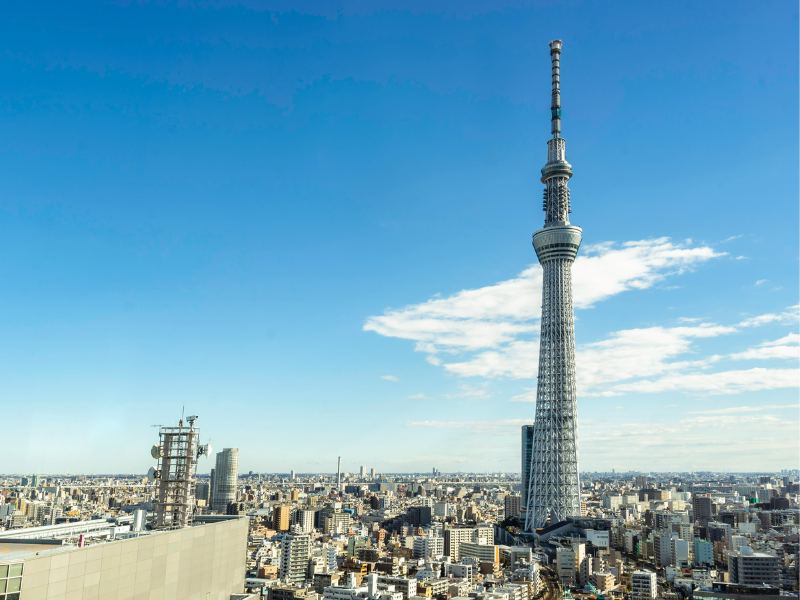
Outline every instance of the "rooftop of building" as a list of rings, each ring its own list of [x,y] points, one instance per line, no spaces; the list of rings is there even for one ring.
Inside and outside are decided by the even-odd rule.
[[[29,558],[78,551],[101,544],[121,543],[144,536],[162,535],[175,531],[175,529],[128,531],[118,534],[112,538],[84,538],[85,545],[80,546],[72,540],[86,531],[91,531],[99,528],[114,528],[119,524],[112,520],[89,520],[71,523],[9,530],[0,532],[0,563],[8,563],[21,562]],[[220,515],[213,519],[196,520],[192,526],[201,526],[245,517]],[[71,528],[64,528],[70,524]]]

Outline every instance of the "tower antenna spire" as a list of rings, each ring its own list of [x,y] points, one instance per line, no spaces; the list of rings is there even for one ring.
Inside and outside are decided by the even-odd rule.
[[[561,109],[560,86],[560,57],[562,45],[562,40],[554,40],[549,43],[551,57],[552,79],[551,108],[551,130],[553,137],[560,137],[561,127]]]

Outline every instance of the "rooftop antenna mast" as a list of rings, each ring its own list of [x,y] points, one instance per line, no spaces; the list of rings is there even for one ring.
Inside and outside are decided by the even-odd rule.
[[[199,445],[199,431],[195,427],[196,415],[187,416],[188,428],[184,427],[183,409],[182,415],[177,427],[159,427],[159,441],[151,450],[152,457],[157,460],[157,468],[151,468],[148,474],[149,481],[157,481],[155,528],[176,528],[189,526],[194,509],[195,500],[194,493],[198,457],[209,454],[209,445]]]

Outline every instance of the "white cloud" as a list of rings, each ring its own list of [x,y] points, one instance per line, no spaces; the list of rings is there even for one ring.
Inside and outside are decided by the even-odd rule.
[[[536,394],[537,392],[535,387],[531,387],[525,389],[511,398],[511,402],[524,403],[535,403],[536,399]]]
[[[450,429],[478,431],[519,428],[524,424],[530,424],[530,419],[505,419],[501,420],[475,420],[471,421],[451,420],[430,420],[412,421],[408,423],[409,427],[417,428],[438,429]]]
[[[732,235],[725,238],[719,242],[722,244],[727,243],[740,239],[744,237],[744,235],[740,234],[735,234],[737,235]]]
[[[582,468],[588,470],[605,470],[615,467],[648,470],[762,470],[796,466],[793,459],[800,450],[800,425],[796,419],[787,419],[784,410],[798,407],[791,404],[772,404],[759,407],[744,406],[682,414],[678,410],[664,412],[663,418],[624,422],[617,411],[606,421],[591,419],[582,420],[579,425],[579,458]],[[479,464],[489,456],[488,469],[500,464],[509,465],[510,470],[519,468],[509,457],[519,457],[519,427],[530,423],[530,419],[508,419],[490,420],[418,420],[407,423],[410,428],[456,432],[458,438],[448,438],[448,449],[453,452],[452,444],[464,440],[463,447],[458,447],[452,457],[440,454],[441,461],[458,465],[463,458],[468,458],[467,464]],[[489,433],[496,444],[475,444],[469,433]]]
[[[789,324],[796,324],[800,315],[800,305],[794,305],[781,312],[775,313],[769,313],[758,315],[744,319],[739,324],[740,327],[756,327],[774,323]]]
[[[573,266],[574,294],[575,308],[587,308],[599,301],[629,290],[649,289],[667,277],[685,272],[705,261],[724,255],[707,246],[694,246],[691,242],[675,243],[667,237],[629,242],[621,244],[606,243],[585,247]]]
[[[767,279],[759,279],[755,281],[754,285],[758,287],[761,286],[762,286],[769,282],[769,280]]]
[[[783,404],[773,404],[754,406],[750,406],[746,405],[696,411],[690,411],[690,414],[705,415],[722,415],[748,413],[758,413],[766,411],[764,410],[800,409],[800,404],[794,403],[785,403]]]
[[[796,419],[787,419],[779,415],[766,413],[761,410],[759,414],[713,414],[681,416],[666,413],[664,419],[639,422],[621,422],[617,420],[607,422],[589,421],[581,423],[579,431],[580,456],[585,468],[605,469],[617,465],[632,469],[655,470],[665,469],[706,470],[755,470],[796,467],[794,458],[800,451],[800,425]],[[775,405],[764,408],[779,408]]]
[[[535,326],[531,321],[539,316],[542,279],[541,267],[532,265],[513,278],[480,288],[464,290],[450,296],[434,298],[425,302],[387,311],[382,315],[369,317],[363,328],[381,335],[415,341],[417,350],[431,354],[492,348],[515,341],[520,335],[535,333]],[[667,237],[619,244],[607,243],[587,247],[574,264],[574,303],[577,308],[587,308],[606,298],[629,290],[649,288],[671,275],[683,272],[701,263],[722,255],[708,246],[693,246],[687,243],[675,243]]]
[[[436,396],[435,398],[423,393],[417,393],[408,397],[409,400],[430,400],[434,399],[441,400],[487,400],[492,397],[492,393],[487,382],[479,384],[462,384],[458,386],[456,390]]]
[[[457,391],[445,395],[445,399],[459,399],[482,400],[489,399],[491,396],[491,391],[486,383],[477,385],[471,384],[464,384],[460,385]]]
[[[395,383],[400,381],[400,379],[398,376],[390,374],[385,374],[380,376],[382,380]]]
[[[632,328],[610,333],[606,339],[578,346],[575,351],[580,395],[613,396],[629,393],[683,392],[717,394],[796,387],[798,371],[782,368],[749,368],[712,371],[725,360],[768,360],[798,357],[798,344],[791,336],[731,354],[699,355],[696,347],[701,340],[734,334],[744,329],[779,323],[798,323],[798,306],[783,311],[747,317],[734,325],[723,325],[695,318],[678,319],[679,325]],[[457,376],[490,379],[533,379],[537,378],[539,343],[537,337],[542,277],[539,265],[525,268],[516,278],[393,310],[368,318],[363,328],[381,335],[411,340],[429,363]],[[711,247],[661,238],[623,243],[605,243],[586,247],[573,265],[575,309],[586,309],[605,299],[627,291],[649,289],[667,279],[722,255]],[[512,396],[512,402],[535,402],[535,387]]]
[[[729,358],[733,360],[766,360],[785,359],[800,360],[800,334],[795,333],[791,333],[779,339],[765,342],[755,347],[739,352],[731,354]]]
[[[723,371],[711,373],[678,373],[655,379],[635,381],[614,386],[606,395],[615,395],[623,393],[643,393],[682,392],[712,394],[737,394],[743,392],[792,388],[800,387],[800,373],[797,369],[759,368]]]

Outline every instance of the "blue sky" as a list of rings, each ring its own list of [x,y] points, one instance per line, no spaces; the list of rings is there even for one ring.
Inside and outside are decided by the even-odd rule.
[[[339,453],[348,470],[517,470],[520,425],[533,417],[540,279],[529,237],[542,223],[539,170],[545,159],[549,106],[549,39],[563,38],[563,129],[572,166],[573,221],[584,228],[584,246],[575,267],[581,463],[584,469],[778,469],[797,465],[798,409],[798,13],[793,2],[723,2],[203,2],[195,3],[89,2],[6,5],[0,26],[0,401],[4,409],[2,472],[145,472],[156,424],[174,422],[185,404],[214,446],[239,446],[243,471],[333,470]]]

